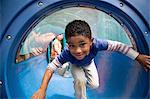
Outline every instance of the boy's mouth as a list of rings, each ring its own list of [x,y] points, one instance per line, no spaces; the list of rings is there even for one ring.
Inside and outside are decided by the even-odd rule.
[[[82,60],[84,57],[84,55],[82,54],[74,54],[74,55],[78,60]]]

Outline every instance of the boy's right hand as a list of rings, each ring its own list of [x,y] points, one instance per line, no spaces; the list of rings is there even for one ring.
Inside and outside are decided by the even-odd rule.
[[[40,89],[37,90],[37,92],[35,92],[31,98],[32,99],[45,99],[46,93],[45,95],[45,91],[40,88]]]
[[[145,70],[147,71],[150,70],[150,56],[149,55],[145,55],[139,54],[136,59],[139,63],[143,65]]]

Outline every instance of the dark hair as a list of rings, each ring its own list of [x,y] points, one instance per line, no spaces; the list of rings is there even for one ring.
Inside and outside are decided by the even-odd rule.
[[[80,20],[75,20],[69,23],[68,24],[66,27],[65,32],[65,36],[66,40],[72,36],[81,35],[88,37],[90,40],[91,38],[91,31],[90,27],[87,22]]]

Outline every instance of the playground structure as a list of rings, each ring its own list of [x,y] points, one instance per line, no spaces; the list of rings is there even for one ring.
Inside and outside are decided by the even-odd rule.
[[[46,67],[46,58],[44,53],[40,55],[16,64],[15,60],[17,51],[21,43],[29,34],[30,29],[38,24],[45,16],[50,15],[54,13],[63,9],[75,7],[82,7],[100,10],[115,18],[120,24],[126,26],[130,33],[132,38],[135,42],[136,47],[138,52],[146,54],[150,54],[150,27],[148,11],[149,1],[145,0],[139,1],[141,0],[128,0],[124,1],[118,0],[65,0],[45,0],[39,1],[37,0],[13,1],[2,0],[2,31],[0,35],[0,40],[1,55],[0,68],[0,82],[0,89],[2,93],[0,93],[2,98],[6,97],[11,98],[20,97],[24,97],[29,98],[34,93],[41,83],[42,77]],[[150,72],[145,72],[139,63],[128,58],[118,53],[114,52],[100,52],[95,59],[100,78],[100,87],[95,90],[88,90],[88,97],[91,99],[97,99],[100,97],[127,98],[138,98],[136,97],[145,98],[150,97]],[[64,78],[55,74],[48,88],[47,93],[47,98],[55,99],[64,98],[74,98],[74,93],[72,81],[72,78]],[[104,59],[99,59],[102,57]]]

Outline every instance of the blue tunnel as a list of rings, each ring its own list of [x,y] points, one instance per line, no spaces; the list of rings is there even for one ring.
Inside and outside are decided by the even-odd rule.
[[[45,70],[47,66],[46,54],[45,52],[39,55],[35,56],[28,54],[28,53],[33,51],[33,47],[41,46],[41,43],[37,44],[35,39],[31,39],[33,34],[38,32],[37,36],[38,35],[44,34],[49,32],[53,32],[57,34],[64,33],[65,25],[70,21],[77,19],[82,19],[87,21],[90,25],[92,29],[94,37],[108,39],[117,40],[122,42],[132,47],[140,53],[143,54],[150,55],[150,16],[148,12],[150,12],[149,5],[150,7],[150,1],[146,0],[22,0],[1,0],[0,5],[0,13],[1,11],[0,20],[1,24],[0,25],[1,29],[0,36],[0,98],[30,98],[33,94],[39,87],[41,83]],[[94,60],[97,68],[100,80],[100,84],[99,88],[95,89],[87,89],[87,95],[88,99],[113,98],[118,98],[120,99],[125,98],[129,99],[136,98],[150,98],[150,71],[146,72],[143,68],[138,62],[127,57],[119,53],[115,52],[102,51],[98,53]],[[75,99],[75,94],[73,86],[73,77],[66,78],[61,76],[56,72],[49,83],[46,94],[46,98],[53,99]],[[22,59],[19,62],[18,52]]]

